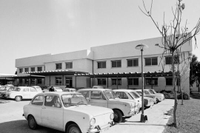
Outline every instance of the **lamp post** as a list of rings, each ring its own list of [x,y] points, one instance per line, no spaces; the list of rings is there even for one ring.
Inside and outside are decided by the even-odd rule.
[[[141,52],[141,71],[142,85],[142,111],[141,115],[140,122],[145,122],[147,120],[147,116],[144,115],[144,81],[143,66],[143,49],[148,47],[148,46],[143,44],[139,44],[134,48],[140,50]]]

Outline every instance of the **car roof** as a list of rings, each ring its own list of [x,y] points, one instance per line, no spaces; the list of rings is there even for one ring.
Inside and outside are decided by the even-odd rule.
[[[43,94],[42,95],[54,94],[58,95],[69,94],[82,94],[78,92],[44,92],[37,94],[39,95]]]
[[[122,91],[131,92],[135,91],[134,92],[137,90],[127,89],[116,89],[112,91]]]
[[[84,89],[80,89],[77,91],[81,90],[79,91],[86,90],[84,91],[96,90],[103,91],[107,90],[111,90],[112,89],[104,88],[82,88]]]

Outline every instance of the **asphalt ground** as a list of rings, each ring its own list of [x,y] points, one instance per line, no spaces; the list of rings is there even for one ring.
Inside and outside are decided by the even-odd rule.
[[[125,122],[117,124],[105,131],[102,131],[102,133],[133,133],[131,132],[138,133],[162,133],[165,128],[165,126],[167,123],[170,116],[166,115],[167,111],[169,111],[173,106],[173,100],[169,99],[165,99],[165,100],[157,104],[156,104],[150,108],[144,110],[144,115],[147,115],[148,119],[145,123],[140,122],[141,113],[135,115],[125,121]],[[23,106],[29,103],[31,101],[26,101],[16,102],[13,100],[1,100],[0,98],[0,133],[14,133],[12,132],[19,133],[62,133],[62,132],[55,130],[43,127],[40,127],[40,128],[36,130],[32,130],[28,128],[28,126],[27,122],[23,116],[22,117],[23,110]]]

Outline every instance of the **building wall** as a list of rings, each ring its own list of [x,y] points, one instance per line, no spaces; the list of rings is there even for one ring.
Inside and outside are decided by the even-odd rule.
[[[144,72],[148,72],[163,71],[167,72],[171,70],[171,65],[165,65],[165,59],[162,57],[163,49],[162,49],[154,44],[161,44],[161,37],[157,37],[159,38],[154,38],[135,41],[126,42],[114,44],[91,47],[91,49],[65,53],[55,54],[53,55],[49,54],[43,55],[24,58],[16,59],[16,66],[18,69],[18,73],[20,68],[28,67],[30,69],[32,67],[42,66],[44,72],[45,71],[52,70],[56,70],[55,63],[62,63],[62,69],[66,70],[65,66],[65,62],[73,62],[73,68],[70,70],[79,71],[94,73],[106,73],[129,72],[141,72],[141,54],[140,50],[135,49],[136,45],[140,44],[144,44],[148,45],[148,48],[144,49],[143,53],[144,57],[143,61],[144,67]],[[94,79],[94,83],[91,84],[89,78],[80,77],[76,79],[78,87],[89,87],[92,85],[97,84],[97,79]],[[189,67],[185,67],[184,74],[181,75],[182,79],[184,79],[182,85],[187,93],[189,89]],[[187,58],[192,50],[192,45],[191,41],[181,47],[183,59],[187,61]],[[153,88],[158,91],[162,89],[172,89],[172,86],[166,86],[166,81],[164,77],[158,77],[158,86],[153,86]],[[149,66],[145,66],[145,57],[157,57],[158,63],[157,65]],[[108,78],[108,88],[127,88],[127,79],[122,77],[122,85],[116,86],[111,85],[111,78]],[[138,66],[134,67],[127,67],[127,59],[131,59],[136,57],[138,60]],[[48,75],[45,79],[45,84],[47,85],[51,84],[55,84],[55,76],[48,77]],[[112,68],[111,63],[112,60],[121,60],[121,68]],[[97,69],[97,63],[97,62],[101,61],[106,61],[106,68]],[[141,78],[137,77],[139,78],[139,86],[130,86],[130,88],[141,88]],[[73,77],[73,84],[75,87],[75,77]],[[183,61],[181,67],[186,63]],[[148,88],[152,86],[144,86]],[[177,71],[177,66],[176,69]]]

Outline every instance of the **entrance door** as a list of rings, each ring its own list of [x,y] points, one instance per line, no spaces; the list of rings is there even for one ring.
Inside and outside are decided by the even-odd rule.
[[[70,88],[74,87],[72,85],[72,77],[66,77],[65,80],[66,87]]]

